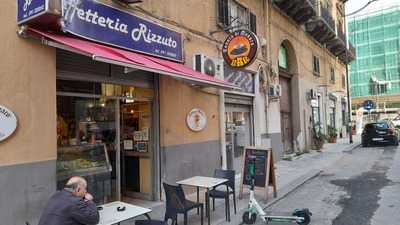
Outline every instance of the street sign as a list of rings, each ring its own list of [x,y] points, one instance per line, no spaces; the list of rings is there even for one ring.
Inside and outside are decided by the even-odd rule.
[[[366,100],[365,102],[364,100],[363,107],[364,109],[369,111],[374,108],[375,108],[375,103],[371,100]]]

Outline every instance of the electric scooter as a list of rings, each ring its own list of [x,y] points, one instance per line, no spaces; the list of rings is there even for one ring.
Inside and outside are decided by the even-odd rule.
[[[270,222],[295,222],[300,225],[308,225],[310,222],[312,213],[307,208],[301,209],[297,209],[293,211],[292,216],[268,215],[259,204],[256,199],[254,194],[255,178],[255,164],[256,158],[261,156],[249,156],[248,167],[248,175],[251,180],[250,195],[249,203],[247,210],[243,213],[242,219],[244,224],[254,224],[257,218],[257,214],[267,225]]]

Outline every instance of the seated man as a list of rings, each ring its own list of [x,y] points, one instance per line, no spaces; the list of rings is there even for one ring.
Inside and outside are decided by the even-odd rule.
[[[87,183],[85,179],[81,177],[71,177],[68,181],[64,189],[55,193],[49,200],[45,209],[43,212],[38,225],[96,225],[99,221],[99,214],[96,206],[93,201],[93,196],[87,192]]]

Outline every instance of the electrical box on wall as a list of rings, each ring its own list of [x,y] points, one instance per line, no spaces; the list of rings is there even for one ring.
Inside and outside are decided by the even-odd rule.
[[[268,96],[272,98],[277,98],[281,96],[282,95],[281,90],[281,85],[277,84],[279,85],[270,85],[268,89]]]
[[[200,72],[216,78],[222,80],[224,80],[224,74],[223,61],[224,60],[211,57],[209,57],[203,54],[195,54],[193,58],[193,69]]]

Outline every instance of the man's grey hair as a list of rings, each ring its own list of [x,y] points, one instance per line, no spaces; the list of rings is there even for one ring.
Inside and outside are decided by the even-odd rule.
[[[70,189],[75,190],[79,187],[84,186],[88,185],[87,184],[84,178],[80,177],[71,177],[68,181],[65,186],[65,188],[69,188]]]

